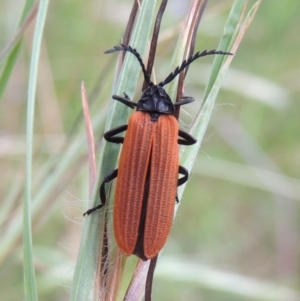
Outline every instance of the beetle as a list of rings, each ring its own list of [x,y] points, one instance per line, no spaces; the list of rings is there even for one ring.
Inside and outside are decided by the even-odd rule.
[[[135,56],[139,63],[148,86],[142,93],[140,100],[136,103],[131,100],[125,92],[123,97],[114,94],[112,98],[131,108],[136,108],[136,112],[130,117],[128,125],[123,125],[110,130],[103,135],[108,142],[123,144],[119,162],[119,168],[114,170],[111,174],[105,177],[100,187],[100,194],[101,204],[88,210],[84,215],[88,215],[94,211],[103,207],[106,201],[105,184],[117,178],[115,193],[113,215],[113,221],[115,237],[118,246],[123,253],[128,256],[134,254],[143,260],[155,258],[165,244],[172,225],[175,205],[177,198],[177,187],[185,183],[188,179],[188,170],[179,165],[178,145],[193,145],[197,140],[189,134],[179,129],[178,122],[175,116],[175,108],[194,101],[194,97],[185,97],[174,103],[163,87],[172,81],[177,75],[198,58],[208,55],[220,54],[227,55],[232,53],[215,50],[199,52],[191,56],[166,77],[166,79],[158,84],[152,82],[139,54],[134,48],[122,44],[104,52],[111,53],[118,51],[130,52]],[[126,131],[125,138],[116,135]],[[178,179],[178,172],[182,177]]]

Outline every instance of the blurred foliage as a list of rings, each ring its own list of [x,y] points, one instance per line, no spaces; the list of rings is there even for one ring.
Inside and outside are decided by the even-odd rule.
[[[299,199],[300,129],[298,115],[300,111],[299,58],[300,4],[297,0],[283,1],[263,0],[254,21],[235,56],[231,68],[218,99],[211,122],[176,218],[171,235],[158,263],[176,257],[183,261],[192,261],[195,266],[207,265],[219,270],[245,276],[262,283],[270,282],[299,291]],[[83,79],[89,95],[92,116],[106,115],[116,58],[102,54],[105,50],[120,43],[133,1],[118,0],[102,1],[74,1],[50,2],[40,63],[35,126],[34,173],[35,191],[55,174],[55,167],[48,169],[49,162],[58,162],[68,147],[84,129],[80,97],[80,84]],[[0,285],[2,300],[21,300],[23,295],[22,277],[22,251],[20,234],[10,245],[9,240],[13,235],[23,197],[25,150],[25,120],[29,62],[32,44],[33,23],[25,33],[23,47],[0,104],[0,166],[2,173],[0,185],[1,195],[1,236],[7,251],[1,253]],[[88,174],[87,151],[83,151],[51,190],[42,206],[34,216],[33,227],[33,239],[40,300],[67,300],[83,223],[82,212],[86,210],[88,195]],[[169,280],[160,270],[154,280],[154,300],[261,300],[234,295],[234,289],[202,288],[200,284]],[[164,17],[156,62],[156,74],[159,79],[169,72],[168,65],[178,32],[177,24],[184,19],[189,1],[176,0],[169,3]],[[196,49],[208,49],[216,47],[232,1],[210,0],[200,26]],[[3,1],[0,12],[1,50],[15,34],[21,13],[22,1]],[[190,68],[186,83],[186,94],[201,100],[204,82],[207,78],[210,59],[206,59]],[[230,175],[234,167],[233,163],[239,163],[241,172],[250,167],[259,167],[249,172],[249,183],[240,184],[238,172],[235,181]],[[193,107],[198,104],[191,104],[191,110],[182,112],[182,128],[193,119]],[[95,128],[96,145],[100,146],[105,118]],[[263,177],[259,170],[273,172],[269,177]],[[259,184],[251,185],[254,178]],[[271,175],[279,176],[276,182]]]

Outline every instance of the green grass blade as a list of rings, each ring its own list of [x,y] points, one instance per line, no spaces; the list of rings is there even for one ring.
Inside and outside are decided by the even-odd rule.
[[[219,55],[214,58],[211,75],[205,90],[203,103],[200,112],[191,129],[190,133],[197,138],[197,143],[189,148],[181,148],[181,162],[190,172],[202,141],[212,113],[215,101],[223,80],[231,62],[233,56],[223,56]],[[239,36],[241,20],[247,1],[243,0],[236,0],[233,5],[225,26],[223,35],[219,44],[218,49],[230,52],[234,44],[236,45],[235,50],[241,40],[241,36]],[[181,186],[179,190],[179,195],[181,195],[184,188]],[[257,3],[252,7],[256,7]],[[252,12],[253,8],[250,9]],[[249,16],[245,19],[247,20]]]
[[[71,299],[73,301],[93,299],[93,294],[94,276],[96,271],[99,248],[99,237],[101,237],[101,229],[103,221],[99,219],[99,214],[93,214],[86,221],[73,283]],[[207,112],[207,119],[201,119],[200,126],[197,120],[192,130],[198,139],[198,144],[193,149],[193,154],[189,149],[189,155],[182,159],[190,163],[184,165],[191,169],[191,156],[195,156],[199,149],[201,141],[205,131],[210,116],[208,108],[211,110],[223,77],[229,65],[229,63],[221,68],[224,58],[220,56],[215,60],[212,75],[208,85],[207,92],[205,99],[206,106],[202,108],[203,112]],[[153,18],[155,4],[151,1],[144,1],[137,21],[135,27],[130,44],[135,48],[143,55],[148,39]],[[115,81],[116,85],[113,89],[113,94],[121,95],[125,92],[132,98],[135,92],[140,68],[133,56],[129,54],[125,58],[121,71],[118,77]],[[225,51],[231,47],[237,34],[238,21],[242,12],[243,6],[245,1],[240,1],[236,0],[234,4],[226,25],[223,37],[220,44],[220,49]],[[97,182],[112,171],[115,167],[119,152],[119,146],[107,143],[104,143],[102,152],[100,156],[100,161],[101,167]],[[118,272],[123,275],[117,288],[115,286],[113,293],[117,300],[123,300],[127,288],[134,271],[137,259],[133,258],[131,261],[122,261],[122,270]],[[106,130],[107,130],[122,124],[126,124],[130,110],[121,104],[112,100],[106,124]],[[98,192],[99,186],[94,192],[92,199],[93,201],[91,206],[94,206],[96,199],[99,203]],[[183,54],[180,48],[177,52],[177,57]],[[108,227],[111,227],[111,217],[109,217],[109,223]],[[112,204],[111,202],[108,207],[111,208]],[[104,215],[100,212],[100,218]],[[111,229],[108,233],[113,233]]]
[[[16,62],[21,48],[22,43],[21,41],[17,43],[17,44],[12,51],[8,58],[4,69],[2,75],[0,79],[0,98],[1,98],[4,92],[8,82],[11,74]]]
[[[15,65],[21,48],[22,43],[22,39],[21,41],[17,43],[15,47],[12,49],[10,54],[8,58],[0,79],[0,98],[1,98],[9,80],[10,76]],[[20,25],[25,19],[27,15],[30,11],[32,8],[34,4],[34,0],[27,0],[25,4],[19,24]]]
[[[34,117],[36,87],[38,68],[38,63],[41,43],[48,5],[48,0],[45,0],[40,3],[35,30],[33,44],[32,57],[30,67],[30,71],[28,93],[27,120],[27,136],[26,159],[26,172],[25,195],[23,222],[24,260],[24,283],[26,300],[31,300],[33,301],[38,300],[37,295],[37,291],[35,273],[33,260],[32,243],[31,220],[31,210],[32,168],[32,157],[33,139]]]
[[[97,267],[97,261],[101,247],[99,243],[99,238],[101,235],[103,224],[102,215],[95,213],[88,217],[85,223],[78,259],[75,270],[70,300],[74,301],[89,300],[93,300],[94,278]],[[145,52],[153,22],[156,2],[152,0],[147,0],[142,3],[137,20],[134,27],[130,42],[130,44],[139,51],[142,56]],[[127,54],[124,61],[123,66],[117,80],[115,80],[116,85],[113,88],[112,94],[122,95],[125,91],[131,98],[134,95],[139,77],[140,67],[133,55]],[[119,152],[119,147],[110,143],[103,143],[103,147],[98,168],[97,184],[101,180],[115,168]],[[127,107],[113,100],[112,100],[106,123],[106,130],[122,124],[126,124],[130,111]],[[118,296],[116,300],[123,300],[128,284],[134,272],[135,264],[124,264],[123,275],[128,275],[120,282],[118,292],[113,292]],[[93,207],[99,200],[98,192],[100,187],[95,187],[90,207]],[[106,45],[110,48],[114,45]]]

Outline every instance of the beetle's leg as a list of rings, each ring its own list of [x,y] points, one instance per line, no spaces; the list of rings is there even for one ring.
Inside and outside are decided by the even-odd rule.
[[[113,95],[112,98],[119,101],[133,109],[134,108],[138,105],[135,102],[131,101],[131,100],[127,94],[125,93],[124,92],[124,97],[122,97],[117,95]]]
[[[112,173],[107,176],[106,176],[101,184],[100,189],[100,197],[101,203],[97,206],[86,211],[83,215],[84,216],[88,215],[97,210],[98,209],[102,208],[105,205],[106,201],[105,184],[108,183],[117,177],[118,173],[118,169],[115,169]]]
[[[182,166],[179,165],[178,173],[183,175],[183,177],[179,178],[177,184],[177,186],[179,186],[185,183],[186,182],[187,182],[189,175],[188,170]],[[176,202],[178,205],[179,201],[178,196],[176,192]]]
[[[184,97],[178,101],[174,103],[175,108],[177,106],[179,106],[184,105],[192,102],[195,101],[194,97],[191,97],[188,96]]]
[[[125,131],[127,130],[128,125],[124,125],[117,127],[110,130],[105,133],[104,132],[104,137],[108,142],[117,143],[123,143],[124,139],[124,137],[114,137],[115,135]]]
[[[178,138],[178,144],[185,145],[191,145],[196,143],[197,141],[195,138],[186,132],[179,130],[179,137],[184,138],[182,139]],[[179,165],[179,168],[178,173],[183,175],[183,177],[179,178],[177,184],[177,186],[179,186],[185,183],[188,179],[189,174],[187,169],[182,166]],[[176,203],[179,203],[178,197],[176,193]]]
[[[105,205],[106,199],[105,188],[105,184],[111,181],[115,178],[116,178],[118,173],[118,169],[117,169],[112,172],[112,173],[105,177],[100,187],[100,197],[101,203],[97,206],[93,208],[90,209],[84,213],[84,216],[90,214],[94,211],[101,208]],[[117,143],[123,143],[124,139],[124,137],[113,137],[116,135],[127,130],[128,125],[123,125],[118,127],[117,127],[108,131],[109,132],[104,133],[104,137],[108,142]]]
[[[183,145],[192,145],[196,143],[197,141],[194,137],[189,134],[188,133],[181,130],[179,130],[179,137],[184,138],[182,139],[178,138],[178,144]]]
[[[177,184],[177,186],[180,186],[187,182],[189,175],[188,170],[184,167],[179,165],[178,173],[183,175],[183,177],[179,178]]]
[[[108,183],[114,179],[118,176],[118,169],[115,169],[112,173],[105,177],[102,183],[101,182],[100,191],[100,197],[102,205],[104,205],[106,201],[105,186],[106,183]]]

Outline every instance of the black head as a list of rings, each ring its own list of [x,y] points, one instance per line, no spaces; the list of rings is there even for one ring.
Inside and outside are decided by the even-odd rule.
[[[150,112],[152,121],[156,121],[158,118],[160,114],[169,114],[174,115],[175,109],[175,108],[169,96],[166,92],[164,88],[158,85],[152,85],[147,88],[143,93],[140,99],[137,104],[137,111],[141,111]]]
[[[161,114],[165,114],[174,115],[175,111],[175,107],[170,98],[163,87],[165,85],[171,82],[175,77],[195,60],[201,57],[208,55],[220,54],[225,55],[232,55],[232,53],[214,50],[209,51],[205,50],[202,52],[198,52],[182,62],[183,63],[167,76],[165,80],[156,85],[152,82],[148,73],[138,52],[132,47],[121,44],[121,46],[114,46],[114,48],[106,51],[105,53],[110,53],[118,51],[126,51],[132,53],[136,57],[139,62],[143,72],[145,81],[148,83],[149,87],[145,90],[144,90],[141,98],[137,104],[137,111],[142,111],[149,112],[153,121],[156,121]]]

